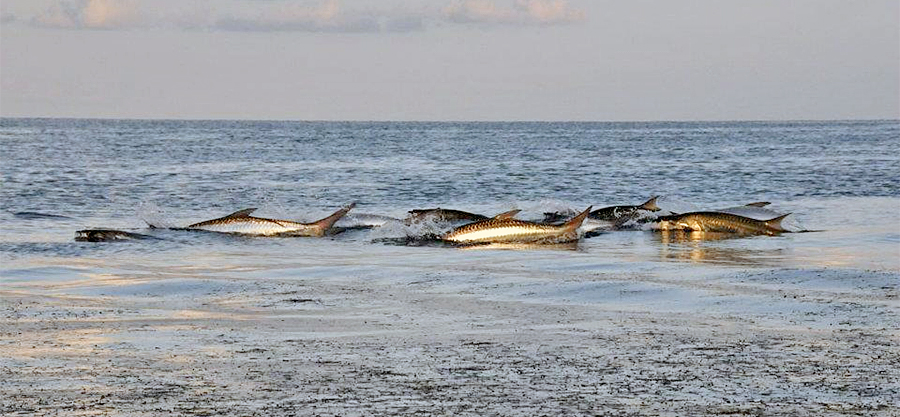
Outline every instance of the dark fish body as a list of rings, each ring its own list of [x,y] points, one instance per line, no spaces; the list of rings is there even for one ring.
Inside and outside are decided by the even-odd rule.
[[[487,220],[488,216],[463,211],[450,209],[435,208],[433,209],[422,209],[410,210],[407,220],[409,222],[432,221],[451,222],[466,221],[473,222]]]
[[[691,212],[686,213],[660,217],[657,229],[666,231],[671,230],[748,234],[759,234],[774,235],[787,231],[781,227],[781,222],[789,213],[767,220],[760,220],[724,212]]]
[[[223,217],[189,225],[187,229],[211,231],[223,233],[229,233],[260,236],[302,236],[317,237],[324,236],[334,224],[356,205],[350,204],[327,217],[311,223],[303,223],[285,220],[261,218],[250,216],[255,208],[241,210]]]
[[[103,242],[116,241],[137,240],[158,239],[154,237],[147,235],[111,229],[87,229],[83,230],[75,231],[75,241],[92,242]]]
[[[15,217],[25,219],[45,219],[66,220],[70,220],[73,218],[66,216],[53,214],[34,212],[29,212],[25,211],[23,212],[18,212],[12,213]]]
[[[545,212],[543,218],[541,222],[545,224],[560,224],[564,223],[570,219],[577,214],[572,210],[564,210],[566,211],[549,212]]]
[[[561,243],[577,241],[579,237],[578,229],[590,211],[589,208],[564,224],[558,226],[532,222],[515,219],[505,213],[489,219],[468,224],[457,228],[441,237],[446,241],[468,244],[491,243]]]
[[[653,212],[661,210],[655,202],[660,196],[654,196],[647,201],[640,205],[614,206],[606,207],[592,211],[589,215],[590,219],[608,221],[618,223],[622,223],[628,220],[635,218],[640,211],[648,211]]]

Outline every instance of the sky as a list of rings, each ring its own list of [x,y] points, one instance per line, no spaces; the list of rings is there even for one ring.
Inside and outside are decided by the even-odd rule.
[[[0,4],[0,116],[164,119],[569,121],[900,119],[900,2],[893,0],[753,0],[663,0],[132,0],[3,0]]]

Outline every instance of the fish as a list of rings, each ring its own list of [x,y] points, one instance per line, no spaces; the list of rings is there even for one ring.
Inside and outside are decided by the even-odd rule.
[[[787,231],[782,227],[781,222],[789,213],[765,220],[760,220],[729,213],[710,211],[706,212],[692,212],[658,217],[659,222],[655,228],[662,231],[677,230],[707,232],[734,233],[752,235],[776,235]]]
[[[774,218],[784,213],[765,208],[770,204],[767,202],[758,202],[744,205],[717,209],[711,211],[726,213],[751,218],[757,220],[764,220]]]
[[[137,240],[158,240],[158,238],[148,235],[111,229],[87,229],[83,230],[79,230],[75,232],[75,241],[88,242],[103,242],[114,241]]]
[[[589,218],[596,220],[610,221],[619,224],[631,219],[635,218],[640,211],[646,211],[655,212],[661,210],[657,203],[658,196],[654,196],[642,204],[638,205],[612,206],[601,208],[593,211],[589,214]]]
[[[759,202],[754,202],[745,204],[744,207],[755,207],[760,208],[765,207],[771,204],[770,202],[761,201]]]
[[[574,210],[568,209],[563,211],[547,212],[543,213],[544,217],[541,221],[541,223],[553,225],[558,225],[564,223],[570,219],[576,214]]]
[[[71,220],[74,218],[66,216],[46,213],[34,212],[23,211],[21,212],[16,212],[12,213],[15,217],[25,219],[48,219],[67,220]]]
[[[359,229],[381,227],[390,223],[400,223],[402,220],[392,217],[383,215],[362,213],[349,213],[335,223],[333,227],[338,227],[348,229]]]
[[[320,237],[325,235],[338,220],[354,207],[355,203],[351,204],[338,210],[329,216],[311,223],[303,223],[287,220],[261,218],[249,216],[257,208],[250,208],[237,211],[226,216],[189,225],[186,229],[259,236],[297,236]]]
[[[656,212],[661,210],[655,202],[660,196],[654,196],[647,201],[640,205],[609,206],[595,210],[589,214],[588,219],[604,222],[613,223],[613,226],[620,226],[629,220],[637,218],[640,211]],[[545,212],[542,222],[546,224],[561,224],[575,214],[574,211],[569,210],[565,212]],[[601,225],[593,225],[588,229],[592,229],[608,225],[599,224]]]
[[[521,209],[514,209],[506,212],[498,213],[500,214],[495,215],[492,219],[500,220],[505,219],[513,219],[517,214],[521,212]]]
[[[432,209],[420,209],[410,210],[407,219],[407,223],[426,221],[457,222],[462,221],[474,222],[487,220],[489,217],[479,214],[459,210],[449,209],[436,208]]]
[[[578,229],[590,212],[591,207],[584,211],[562,225],[551,225],[515,219],[508,212],[489,219],[468,224],[457,228],[443,235],[441,239],[445,241],[470,244],[489,243],[549,243],[553,244],[577,241],[580,237]]]

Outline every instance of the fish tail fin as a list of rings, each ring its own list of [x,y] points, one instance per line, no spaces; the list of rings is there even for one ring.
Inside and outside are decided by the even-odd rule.
[[[354,202],[338,210],[329,216],[315,222],[313,224],[318,230],[318,235],[324,235],[326,231],[330,229],[335,223],[345,215],[353,208],[355,207],[356,203]]]
[[[579,228],[582,224],[592,209],[592,205],[584,211],[565,223],[562,227],[568,232],[573,232]]]
[[[656,211],[660,211],[661,209],[657,204],[657,200],[660,196],[656,195],[658,196],[654,196],[647,201],[638,207],[641,209],[655,212]]]
[[[782,232],[787,230],[782,227],[781,223],[784,218],[792,213],[788,213],[783,215],[782,215],[769,220],[765,221],[765,225],[769,228],[773,230]]]

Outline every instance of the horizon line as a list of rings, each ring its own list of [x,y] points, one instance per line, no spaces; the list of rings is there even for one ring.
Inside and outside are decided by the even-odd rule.
[[[734,122],[757,123],[788,123],[839,122],[867,122],[890,121],[900,122],[900,117],[896,118],[829,119],[825,118],[791,119],[671,119],[667,120],[655,119],[605,120],[570,119],[566,120],[528,120],[524,119],[504,120],[472,120],[456,119],[434,120],[421,120],[409,119],[405,120],[375,119],[281,119],[277,118],[267,119],[241,118],[180,118],[150,117],[146,118],[136,117],[82,117],[60,116],[6,116],[0,115],[0,119],[78,120],[111,121],[157,121],[202,122],[218,121],[247,122],[287,122],[310,123],[336,123],[340,122],[349,123],[727,123]]]

